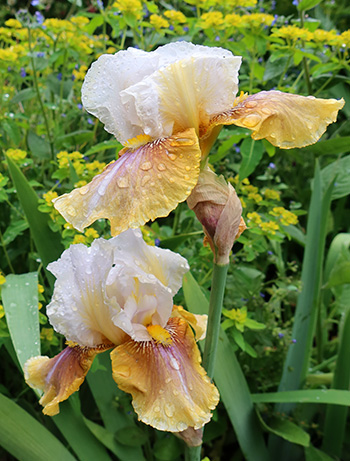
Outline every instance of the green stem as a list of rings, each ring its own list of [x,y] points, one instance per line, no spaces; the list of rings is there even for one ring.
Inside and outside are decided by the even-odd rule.
[[[52,157],[54,157],[54,148],[53,143],[50,132],[49,125],[46,113],[42,99],[40,93],[38,84],[36,71],[34,57],[33,59],[33,54],[30,28],[28,26],[28,42],[30,54],[30,58],[33,72],[33,80],[35,91],[36,91],[39,103],[44,119],[44,121],[48,138],[50,146]]]
[[[226,280],[228,268],[228,264],[224,265],[218,265],[214,263],[213,270],[213,274],[209,306],[208,322],[206,339],[203,357],[203,366],[206,370],[209,377],[213,379],[214,372],[215,360],[220,327],[222,306],[223,302]]]
[[[308,93],[311,94],[312,94],[312,89],[310,76],[308,62],[305,56],[304,56],[302,60],[303,64],[305,81],[307,88]],[[299,13],[300,21],[300,25],[302,29],[304,26],[304,11],[300,11]],[[302,43],[303,49],[305,45],[305,44],[303,41]]]
[[[12,273],[16,273],[15,272],[8,254],[5,243],[4,241],[2,232],[0,230],[0,239],[1,245],[2,245],[6,260],[10,269]]]
[[[185,454],[185,461],[196,461],[201,459],[201,446],[196,446],[198,447],[186,447]]]

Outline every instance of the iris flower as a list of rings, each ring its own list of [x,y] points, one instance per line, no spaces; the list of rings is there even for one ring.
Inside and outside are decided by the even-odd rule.
[[[285,149],[304,146],[317,142],[330,123],[334,122],[344,102],[332,99],[325,100],[273,91],[265,91],[249,96],[243,95],[236,97],[238,89],[238,73],[241,63],[241,58],[222,48],[208,47],[185,42],[176,42],[162,46],[151,52],[130,48],[112,55],[102,55],[91,67],[86,76],[82,89],[82,101],[86,110],[100,119],[107,131],[115,136],[125,147],[121,150],[118,160],[110,164],[88,184],[56,199],[54,205],[67,221],[80,231],[100,218],[109,218],[113,236],[129,228],[137,228],[149,220],[168,215],[179,203],[187,199],[198,180],[201,168],[222,126],[232,124],[252,130],[252,137],[257,140],[265,138],[274,145]]]
[[[53,416],[59,412],[59,403],[66,399],[81,386],[96,354],[112,348],[111,356],[113,377],[120,389],[133,395],[133,406],[141,421],[163,431],[180,432],[190,428],[198,429],[208,422],[219,398],[218,391],[200,364],[200,355],[192,328],[199,340],[205,336],[206,316],[196,316],[173,304],[173,297],[180,287],[183,275],[189,268],[186,260],[176,253],[149,246],[144,242],[140,231],[131,229],[109,240],[96,239],[89,248],[81,244],[73,245],[63,253],[59,260],[50,264],[48,268],[57,278],[51,303],[47,306],[47,313],[54,328],[68,339],[68,346],[54,358],[40,356],[29,359],[24,366],[26,382],[32,387],[44,391],[40,403],[44,406],[43,413]]]

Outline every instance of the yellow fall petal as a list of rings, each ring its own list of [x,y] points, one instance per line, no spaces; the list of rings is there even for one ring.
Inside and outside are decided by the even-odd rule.
[[[262,91],[245,99],[230,110],[216,116],[211,119],[209,126],[228,125],[232,124],[252,130],[252,138],[256,140],[266,139],[273,145],[286,149],[306,146],[315,143],[322,135],[329,124],[335,122],[339,111],[344,105],[344,100],[326,99],[318,99],[312,96],[307,97],[275,91]]]
[[[112,235],[117,235],[127,229],[140,227],[148,221],[168,215],[178,204],[186,199],[195,185],[198,179],[201,154],[195,130],[191,128],[181,133],[146,144],[136,149],[124,149],[121,156],[117,161],[110,164],[88,184],[54,200],[54,206],[70,224],[81,231],[98,219],[105,218],[110,219]]]
[[[43,413],[48,415],[53,416],[59,413],[59,403],[65,400],[72,394],[79,389],[80,385],[82,384],[96,354],[110,348],[110,346],[94,348],[81,347],[76,345],[72,347],[66,347],[63,351],[53,358],[45,356],[39,356],[30,358],[24,365],[24,373],[26,382],[30,387],[42,390],[44,393],[39,402],[43,407]]]
[[[211,417],[211,412],[219,402],[219,395],[217,389],[210,381],[205,371],[200,364],[200,354],[190,327],[185,321],[179,318],[171,318],[166,327],[172,338],[172,345],[165,345],[153,340],[146,342],[136,342],[131,340],[115,348],[111,353],[113,377],[120,389],[131,394],[133,398],[133,406],[141,421],[163,431],[180,432],[190,427],[198,429],[208,422]]]

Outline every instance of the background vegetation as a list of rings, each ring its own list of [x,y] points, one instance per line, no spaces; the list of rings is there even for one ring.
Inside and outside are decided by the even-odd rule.
[[[215,0],[157,1],[123,0],[103,2],[33,0],[29,2],[10,1],[0,9],[0,119],[0,224],[2,304],[0,308],[0,348],[2,375],[0,387],[0,459],[42,460],[103,459],[176,461],[182,459],[185,445],[173,435],[159,432],[137,422],[128,396],[119,391],[108,371],[108,356],[99,356],[78,395],[73,395],[55,418],[43,417],[35,394],[24,382],[21,365],[33,354],[55,355],[62,347],[64,339],[52,330],[44,311],[51,298],[54,279],[44,270],[48,262],[58,258],[64,248],[76,243],[90,244],[95,237],[110,237],[108,222],[101,220],[81,233],[72,228],[53,208],[52,199],[90,181],[109,162],[117,158],[121,145],[104,130],[102,124],[83,110],[80,97],[81,85],[88,67],[101,53],[114,53],[130,45],[149,51],[170,41],[183,40],[210,46],[221,46],[244,58],[240,73],[240,91],[252,93],[272,89],[324,98],[345,98],[346,104],[337,121],[316,145],[298,150],[281,151],[265,141],[253,141],[248,130],[227,126],[222,131],[209,159],[216,170],[233,183],[241,199],[248,228],[236,243],[230,265],[215,379],[223,400],[205,430],[203,456],[213,460],[349,460],[349,434],[350,324],[350,219],[348,195],[350,191],[350,29],[350,8],[345,0],[329,1],[306,0],[287,2],[244,0]],[[205,311],[213,262],[210,250],[203,246],[202,228],[185,204],[181,204],[171,215],[142,228],[147,242],[177,251],[187,258],[192,269],[176,302],[195,312]]]

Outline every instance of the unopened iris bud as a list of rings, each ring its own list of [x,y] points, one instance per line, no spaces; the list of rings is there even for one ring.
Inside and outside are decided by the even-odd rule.
[[[242,206],[234,188],[221,176],[217,176],[208,166],[200,173],[198,183],[187,200],[188,205],[195,213],[202,225],[206,236],[206,240],[210,245],[214,255],[214,259],[215,263],[223,265],[229,263],[229,255],[234,242],[241,234],[245,230],[246,226],[242,217]]]

